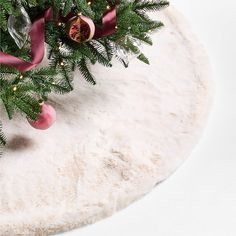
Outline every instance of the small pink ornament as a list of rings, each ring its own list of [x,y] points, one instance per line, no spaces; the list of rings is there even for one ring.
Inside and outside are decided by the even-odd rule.
[[[32,127],[34,127],[36,129],[45,130],[52,126],[52,125],[56,120],[56,112],[54,108],[51,105],[45,104],[42,105],[42,110],[40,115],[39,116],[37,121],[33,121],[29,119],[28,120],[28,121]]]

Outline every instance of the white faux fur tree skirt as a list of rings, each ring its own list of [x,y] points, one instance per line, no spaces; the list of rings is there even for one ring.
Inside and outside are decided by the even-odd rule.
[[[17,117],[9,123],[4,117],[4,128],[9,141],[5,154],[0,160],[0,235],[45,235],[63,231],[89,224],[106,217],[125,207],[148,192],[158,183],[170,175],[183,161],[189,154],[198,140],[208,112],[212,86],[209,80],[209,68],[206,55],[196,39],[190,31],[183,18],[174,9],[170,8],[157,16],[162,19],[166,26],[161,32],[154,36],[154,46],[145,48],[146,53],[150,59],[151,67],[135,60],[131,62],[129,69],[125,69],[117,62],[111,70],[98,65],[92,68],[97,78],[98,85],[94,87],[86,83],[78,73],[75,77],[75,91],[65,96],[52,97],[51,104],[56,108],[58,117],[54,126],[45,132],[32,129],[23,117]]]

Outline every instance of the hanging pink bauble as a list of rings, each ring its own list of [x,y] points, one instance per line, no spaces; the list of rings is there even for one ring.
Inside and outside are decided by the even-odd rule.
[[[42,110],[40,116],[39,114],[38,119],[37,121],[33,121],[29,119],[28,120],[28,121],[32,127],[34,127],[36,129],[45,130],[52,126],[52,125],[56,120],[56,112],[54,108],[51,105],[45,104],[42,105]]]
[[[86,42],[92,39],[95,33],[95,26],[93,21],[89,18],[81,15],[82,16],[78,16],[74,17],[67,22],[67,26],[66,27],[67,33],[70,39],[78,43]]]

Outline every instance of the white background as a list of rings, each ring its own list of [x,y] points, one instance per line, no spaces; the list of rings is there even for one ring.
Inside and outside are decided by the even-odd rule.
[[[236,34],[236,0],[230,0],[226,1],[220,0],[173,0],[172,4],[184,13],[198,37],[205,45],[211,60],[213,71],[213,78],[216,84],[215,103],[204,135],[199,144],[184,165],[173,175],[147,196],[112,217],[92,225],[63,235],[68,236],[78,235],[83,236],[147,236],[236,236],[236,102]]]

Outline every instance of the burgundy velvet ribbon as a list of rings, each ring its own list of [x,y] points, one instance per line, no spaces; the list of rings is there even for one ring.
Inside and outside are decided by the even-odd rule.
[[[45,31],[44,33],[45,25],[45,21],[51,20],[52,18],[52,9],[51,7],[46,10],[42,16],[35,20],[32,26],[30,33],[29,33],[31,41],[31,61],[29,62],[21,59],[9,54],[3,53],[5,52],[0,52],[0,64],[4,64],[13,67],[22,72],[28,71],[40,64],[44,57],[45,49],[44,43],[45,39]]]
[[[31,41],[31,61],[26,61],[9,54],[0,51],[0,64],[4,64],[13,67],[22,72],[28,71],[32,69],[42,62],[44,57],[45,49],[44,45],[45,37],[45,22],[52,19],[52,9],[51,7],[46,10],[42,16],[35,20],[32,26],[30,33],[29,33]],[[114,33],[116,28],[116,8],[117,7],[113,6],[104,13],[102,20],[102,29],[97,26],[95,28],[95,33],[94,38],[96,39],[110,35]],[[68,21],[72,15],[71,13],[64,17],[60,17],[61,22]]]
[[[116,6],[113,6],[105,12],[102,19],[102,28],[100,28],[97,26],[96,25],[94,38],[96,39],[104,37],[112,34],[115,33],[116,27],[116,19],[117,21],[116,12]]]

